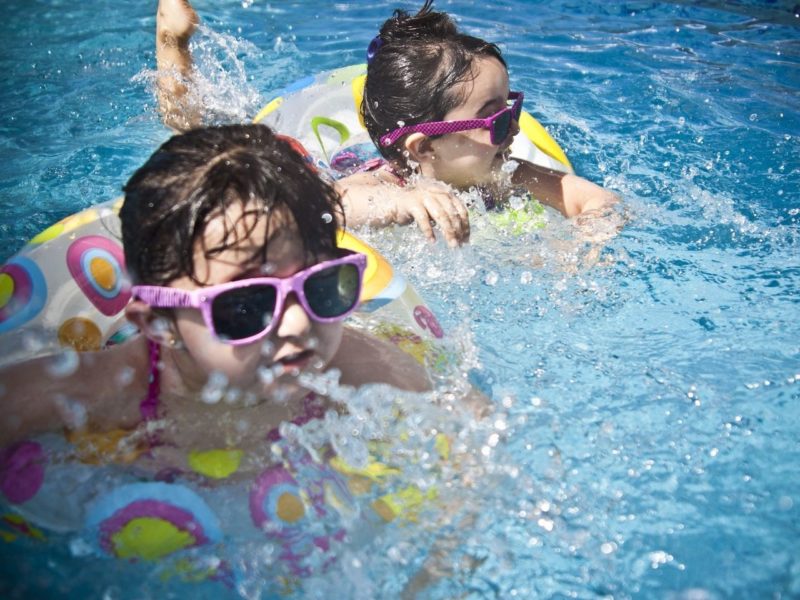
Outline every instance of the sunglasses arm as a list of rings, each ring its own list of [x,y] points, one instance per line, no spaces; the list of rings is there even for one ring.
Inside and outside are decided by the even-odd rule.
[[[187,307],[196,308],[200,306],[201,298],[199,294],[173,288],[154,286],[134,286],[132,289],[132,295],[137,298],[154,307],[171,308],[178,308]]]

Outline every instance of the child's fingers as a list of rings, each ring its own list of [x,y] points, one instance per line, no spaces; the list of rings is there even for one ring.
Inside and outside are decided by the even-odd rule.
[[[453,237],[454,245],[461,245],[469,240],[470,232],[469,216],[466,207],[460,199],[452,194],[448,191],[443,191],[439,197],[442,209],[447,216],[449,230]]]
[[[453,218],[452,210],[446,196],[435,194],[429,194],[425,200],[425,206],[431,218],[437,223],[449,246],[454,247],[460,244],[461,235],[459,231],[460,226],[457,219]]]
[[[450,202],[451,212],[452,215],[457,224],[457,230],[459,242],[464,243],[469,240],[470,232],[470,226],[468,210],[462,201],[458,198],[452,195],[448,194],[448,198]]]
[[[427,239],[433,243],[435,240],[435,235],[431,223],[431,216],[422,204],[415,204],[409,208],[409,212],[419,228]]]

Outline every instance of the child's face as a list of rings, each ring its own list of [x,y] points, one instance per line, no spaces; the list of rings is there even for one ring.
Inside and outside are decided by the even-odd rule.
[[[244,392],[251,392],[259,398],[268,397],[280,384],[289,394],[298,389],[294,378],[299,372],[320,371],[326,367],[338,349],[342,335],[342,323],[320,323],[312,320],[292,292],[286,300],[281,314],[276,316],[273,329],[267,336],[251,344],[234,346],[220,341],[206,326],[198,309],[175,309],[175,320],[180,338],[193,364],[194,374],[182,373],[202,384],[211,372],[222,373],[230,385]],[[283,211],[271,214],[268,228],[263,213],[251,234],[246,235],[247,219],[252,226],[254,216],[242,217],[241,206],[232,206],[226,213],[210,222],[205,233],[206,247],[213,247],[220,242],[225,227],[235,227],[240,243],[208,259],[199,246],[195,252],[196,277],[208,286],[254,277],[287,277],[315,263],[305,253],[292,217]],[[255,249],[262,246],[266,237],[268,241],[267,251],[268,265],[252,265],[251,258]],[[171,283],[170,287],[192,290],[203,288],[185,277]]]
[[[489,130],[479,129],[448,134],[431,141],[433,152],[423,155],[420,161],[420,168],[423,175],[435,178],[460,189],[490,184],[503,162],[514,136],[519,131],[518,124],[514,122],[507,138],[498,146],[491,144]],[[504,66],[496,58],[479,58],[475,64],[477,76],[474,80],[462,83],[459,91],[466,98],[463,103],[446,114],[442,120],[464,120],[488,117],[506,107],[509,90],[508,74]]]

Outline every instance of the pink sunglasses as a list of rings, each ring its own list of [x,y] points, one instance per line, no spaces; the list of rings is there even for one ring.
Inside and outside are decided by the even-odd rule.
[[[396,129],[380,138],[380,145],[389,146],[395,143],[401,136],[414,132],[419,132],[429,136],[440,135],[474,129],[489,129],[491,144],[499,146],[507,137],[511,128],[512,119],[518,121],[521,114],[524,96],[523,92],[509,92],[508,101],[513,101],[513,104],[484,119],[428,122],[406,126]]]
[[[233,345],[242,345],[254,342],[268,335],[277,322],[289,294],[294,293],[308,315],[316,321],[324,323],[340,321],[354,311],[358,305],[366,262],[366,255],[341,251],[348,253],[340,258],[321,262],[285,278],[268,277],[245,279],[191,291],[162,286],[132,286],[132,295],[153,307],[166,308],[190,307],[199,309],[208,328],[221,341]]]

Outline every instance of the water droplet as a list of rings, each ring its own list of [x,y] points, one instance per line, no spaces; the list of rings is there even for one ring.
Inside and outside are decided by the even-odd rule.
[[[536,522],[541,528],[549,532],[553,531],[555,525],[553,520],[545,518],[541,518]]]
[[[66,425],[70,429],[81,429],[86,425],[87,419],[87,412],[83,404],[64,395],[58,394],[55,399],[54,402]]]
[[[76,372],[80,364],[80,360],[77,352],[72,349],[66,349],[58,354],[54,355],[48,363],[46,367],[47,372],[53,377],[62,378],[68,377]]]
[[[515,172],[519,166],[518,162],[514,160],[507,160],[502,164],[501,169],[502,173],[511,174]]]
[[[210,375],[201,393],[201,399],[204,403],[211,404],[217,404],[224,396],[228,382],[228,378],[222,373],[214,370]]]
[[[515,195],[509,196],[509,203],[510,207],[514,210],[520,210],[524,208],[525,202],[525,198]]]
[[[614,553],[617,549],[617,544],[613,542],[606,542],[600,545],[600,549],[603,554],[608,555]]]
[[[115,380],[119,387],[125,387],[129,385],[133,382],[135,375],[135,370],[131,367],[125,367],[120,370],[115,379]]]

